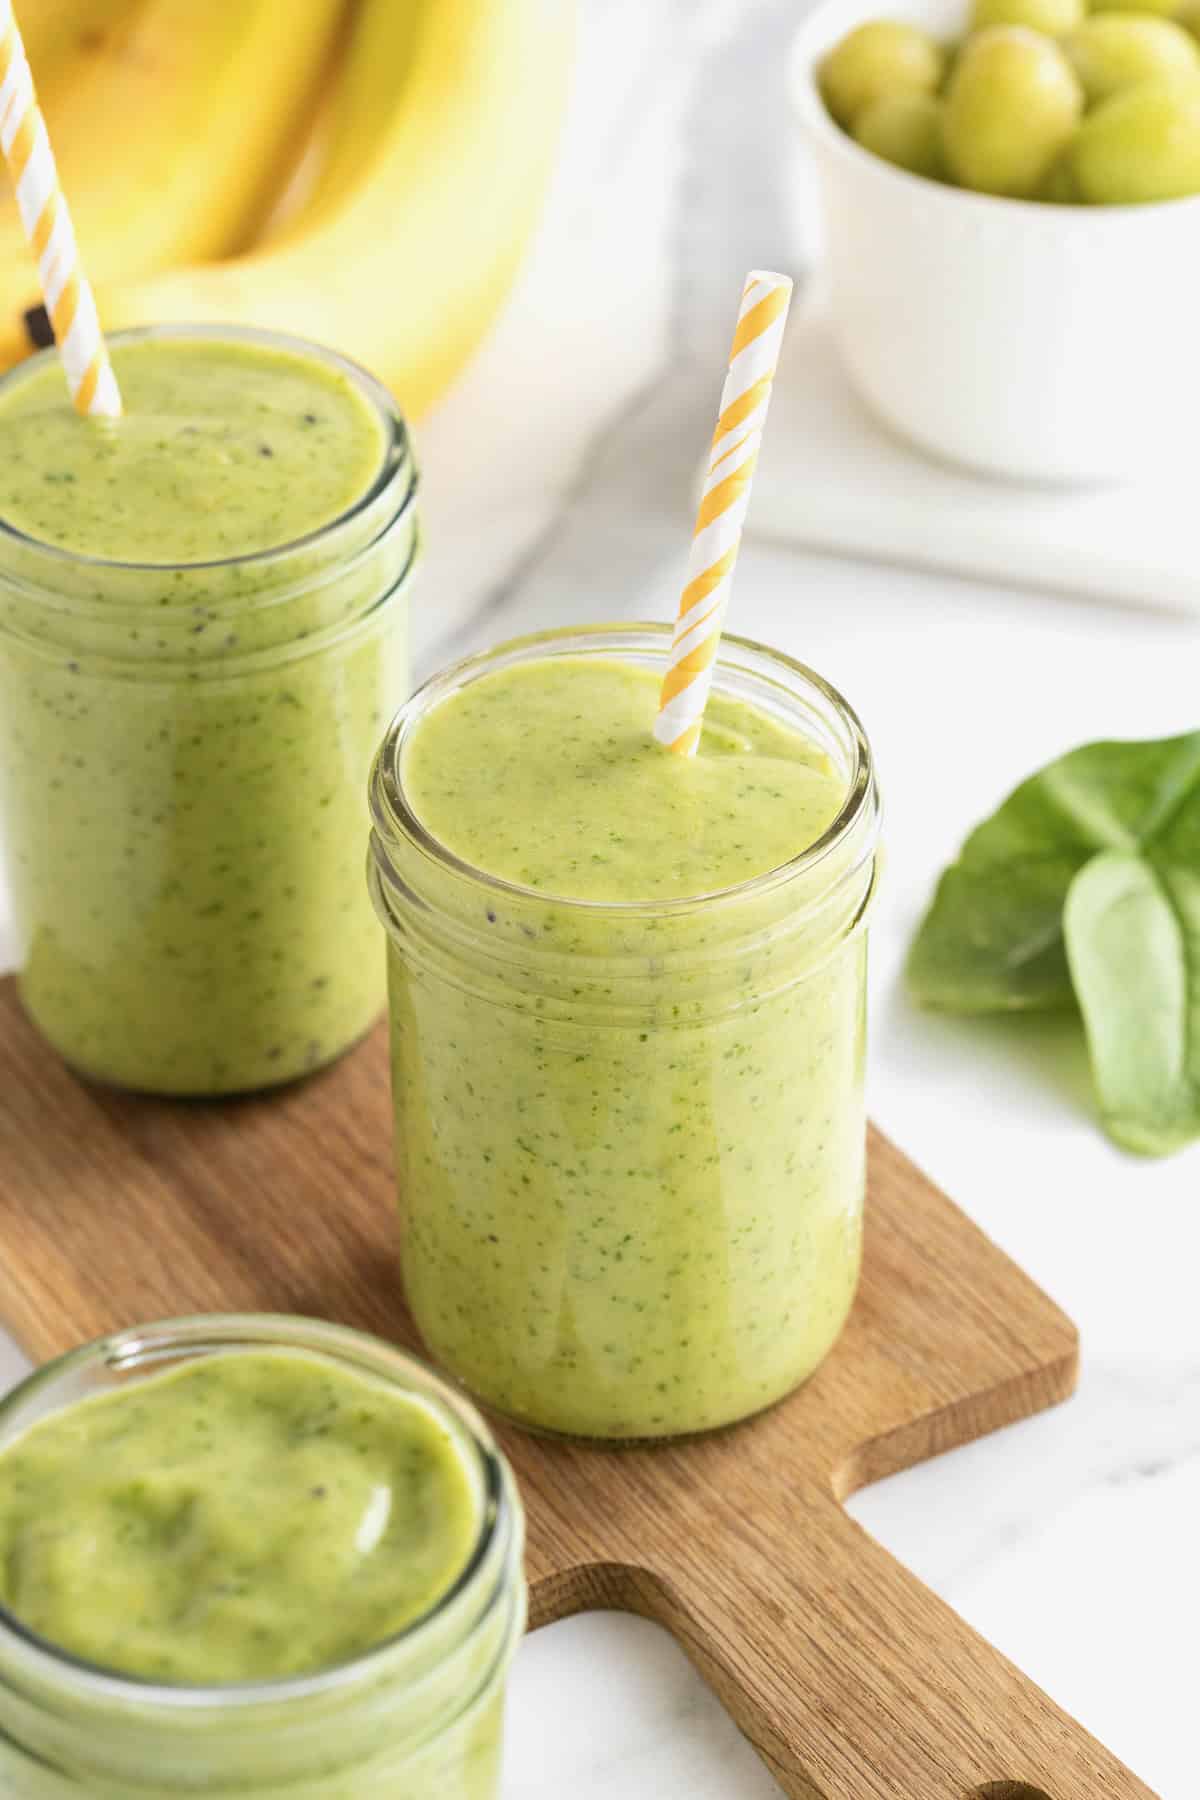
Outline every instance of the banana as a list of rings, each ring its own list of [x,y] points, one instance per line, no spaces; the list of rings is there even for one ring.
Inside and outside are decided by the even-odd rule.
[[[410,415],[420,414],[444,391],[491,323],[508,290],[538,214],[561,120],[574,39],[573,0],[363,0],[341,81],[327,162],[305,206],[270,239],[243,255],[134,280],[101,282],[96,298],[107,329],[154,322],[241,323],[287,330],[330,345],[363,361],[392,387]],[[12,333],[0,353],[21,347]]]
[[[330,216],[358,183],[365,165],[382,144],[404,102],[404,84],[414,68],[414,57],[430,8],[431,0],[396,0],[391,8],[365,0],[353,0],[350,25],[338,70],[325,89],[311,125],[312,154],[309,186],[302,209],[295,209],[295,231],[286,217],[264,232],[278,242],[286,235],[302,235]],[[432,67],[438,46],[426,39],[423,46],[428,65]]]
[[[348,0],[335,41],[323,70],[321,85],[305,118],[289,167],[284,170],[278,189],[262,222],[256,241],[277,240],[311,205],[333,151],[343,95],[343,78],[358,11],[358,0]],[[411,12],[409,0],[398,0]]]
[[[287,0],[284,25],[281,0],[142,0],[125,28],[44,94],[44,112],[90,280],[120,279],[240,248],[256,231],[273,195],[281,167],[335,34],[343,0]],[[38,301],[36,268],[10,195],[0,213],[0,339],[11,321]]]
[[[132,20],[134,0],[23,0],[19,10],[22,36],[43,111],[51,94],[63,94],[89,63],[122,42]],[[0,163],[0,218],[12,199],[12,190],[7,168]]]
[[[43,100],[68,67],[78,61],[84,62],[106,51],[127,28],[134,9],[135,0],[21,0],[17,7],[23,39],[33,75]]]

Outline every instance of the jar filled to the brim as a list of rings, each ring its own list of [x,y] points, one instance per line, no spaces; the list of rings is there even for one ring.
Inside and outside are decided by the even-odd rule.
[[[0,1788],[8,1800],[180,1800],[203,1792],[240,1800],[496,1800],[507,1672],[524,1627],[523,1514],[510,1469],[474,1409],[418,1361],[362,1333],[309,1320],[231,1315],[194,1318],[128,1330],[68,1355],[40,1371],[0,1403],[0,1464],[36,1441],[39,1429],[109,1410],[104,1470],[80,1468],[71,1526],[100,1480],[93,1505],[127,1512],[122,1563],[145,1551],[193,1590],[171,1633],[211,1636],[212,1660],[219,1662],[231,1637],[220,1609],[237,1585],[282,1578],[276,1563],[319,1574],[323,1594],[305,1613],[302,1594],[285,1596],[303,1628],[315,1634],[335,1626],[339,1580],[368,1608],[361,1558],[393,1525],[419,1523],[427,1541],[438,1522],[422,1513],[432,1489],[419,1464],[398,1459],[347,1540],[322,1526],[355,1448],[353,1403],[331,1431],[322,1370],[364,1394],[375,1413],[392,1403],[418,1409],[442,1453],[458,1465],[473,1507],[462,1568],[449,1587],[402,1630],[327,1668],[275,1678],[171,1681],[97,1665],[45,1638],[7,1606],[0,1606]],[[202,1438],[197,1389],[178,1389],[172,1453],[137,1463],[155,1416],[136,1413],[155,1385],[202,1368],[209,1417],[222,1384],[262,1357],[283,1372],[276,1387],[258,1392],[259,1416],[315,1478],[296,1503],[309,1509],[311,1544],[272,1494],[260,1510],[244,1467],[212,1506],[180,1445],[192,1423]],[[108,1571],[97,1569],[94,1582],[66,1596],[75,1618],[85,1606],[93,1637],[103,1626],[123,1649],[141,1625],[132,1594],[118,1594]],[[56,1549],[37,1540],[36,1522],[23,1539],[24,1587],[53,1585],[62,1558],[82,1554],[78,1531]],[[254,1632],[253,1592],[240,1620],[243,1637]],[[111,1467],[116,1439],[129,1467],[116,1478]],[[0,1528],[9,1531],[11,1507],[0,1505]]]
[[[827,824],[808,842],[797,814],[795,853],[754,879],[671,898],[586,899],[563,888],[588,881],[636,825],[653,858],[654,833],[608,802],[629,757],[644,761],[646,803],[685,804],[686,790],[648,734],[670,630],[619,626],[541,634],[458,664],[420,689],[394,720],[373,769],[371,887],[388,936],[395,1134],[405,1294],[429,1352],[490,1407],[541,1431],[612,1440],[666,1437],[719,1427],[769,1406],[811,1374],[837,1338],[855,1293],[860,1263],[865,1170],[864,1077],[867,919],[875,885],[878,800],[870,749],[854,712],[822,678],[778,652],[726,636],[716,665],[709,726],[736,748],[743,725],[787,756],[794,748],[827,798]],[[506,710],[494,743],[468,731],[445,783],[445,817],[457,830],[477,789],[486,837],[523,861],[541,818],[518,821],[491,789],[502,744],[513,807],[522,791],[551,792],[577,853],[565,879],[539,864],[533,881],[502,877],[436,836],[410,791],[424,731],[475,690],[475,725]],[[554,683],[561,730],[586,737],[587,752],[558,780],[552,740],[529,749],[535,685]],[[633,710],[606,737],[589,669]],[[735,836],[746,836],[743,765],[722,801]],[[595,790],[599,809],[592,836],[577,833],[577,807]],[[793,828],[787,801],[764,799],[784,844]],[[511,677],[519,683],[504,703],[482,697]],[[453,760],[448,733],[439,739],[438,770]]]
[[[119,422],[75,421],[54,362],[38,357],[0,382],[0,797],[3,856],[16,926],[20,998],[39,1031],[81,1074],[132,1089],[201,1096],[273,1086],[330,1062],[366,1031],[384,1003],[383,949],[361,885],[366,772],[383,723],[408,691],[407,609],[417,549],[417,478],[405,426],[386,390],[336,354],[273,333],[179,328],[116,334],[112,350],[127,409]]]

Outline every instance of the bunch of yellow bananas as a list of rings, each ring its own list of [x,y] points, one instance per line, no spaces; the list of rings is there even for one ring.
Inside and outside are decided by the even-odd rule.
[[[477,344],[503,301],[538,213],[561,117],[573,39],[573,0],[17,0],[17,8],[85,263],[106,330],[155,322],[251,324],[299,333],[355,356],[388,382],[411,415],[439,397]],[[0,196],[0,369],[27,355],[38,339],[37,275],[10,190]]]

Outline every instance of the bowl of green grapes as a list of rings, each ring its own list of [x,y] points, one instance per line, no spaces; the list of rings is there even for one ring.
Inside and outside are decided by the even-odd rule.
[[[1137,479],[1184,454],[1183,430],[1200,402],[1200,0],[904,0],[887,12],[877,0],[824,0],[802,25],[794,52],[792,90],[803,139],[804,174],[815,173],[833,330],[853,384],[882,422],[938,457],[1008,480],[1077,484]]]

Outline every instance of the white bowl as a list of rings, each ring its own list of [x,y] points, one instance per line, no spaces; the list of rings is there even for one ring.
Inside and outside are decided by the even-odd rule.
[[[1159,461],[1186,455],[1200,417],[1200,197],[1144,206],[1071,207],[992,198],[915,177],[864,151],[831,120],[816,86],[816,70],[825,52],[856,24],[877,16],[903,18],[948,38],[963,29],[967,0],[825,0],[805,22],[795,44],[791,81],[794,106],[815,167],[823,217],[823,246],[836,340],[855,387],[885,423],[940,457],[1009,478],[1076,483],[1125,479],[1144,473]],[[796,175],[811,187],[808,159]]]

